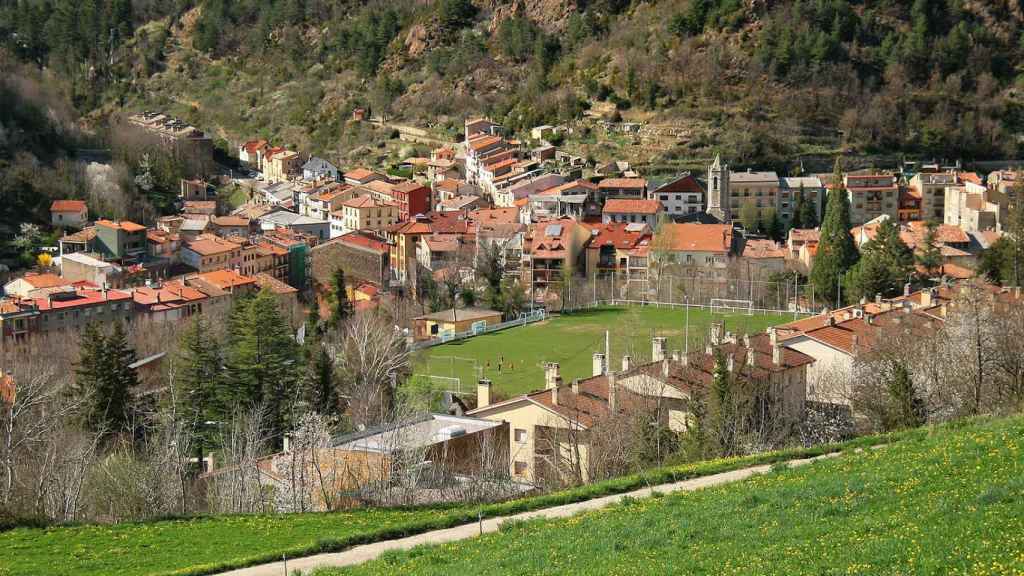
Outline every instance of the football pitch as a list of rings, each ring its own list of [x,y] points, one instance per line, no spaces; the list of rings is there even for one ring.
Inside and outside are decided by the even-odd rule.
[[[592,375],[592,354],[605,351],[605,333],[609,334],[610,367],[618,371],[623,356],[628,354],[637,362],[649,361],[652,353],[652,337],[667,337],[667,350],[684,350],[685,332],[689,334],[690,346],[702,345],[711,321],[723,321],[725,330],[738,334],[761,332],[770,326],[794,320],[793,314],[773,315],[734,313],[712,313],[708,310],[690,309],[688,315],[684,310],[636,306],[595,308],[555,317],[539,322],[429,348],[416,355],[413,373],[433,375],[433,388],[473,393],[478,379],[482,376],[492,380],[492,401],[544,388],[543,364],[558,361],[564,382]]]

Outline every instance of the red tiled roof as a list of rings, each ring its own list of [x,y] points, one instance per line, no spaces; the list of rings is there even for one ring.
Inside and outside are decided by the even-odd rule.
[[[117,290],[109,290],[105,291],[94,289],[78,288],[72,297],[62,298],[43,297],[28,299],[41,311],[56,310],[87,306],[98,304],[108,301],[117,301],[132,300],[132,295],[126,292]]]
[[[380,253],[385,253],[389,251],[389,245],[381,240],[369,236],[359,231],[355,231],[343,235],[329,242],[337,242],[370,249]]]
[[[48,273],[39,274],[30,272],[21,278],[35,289],[48,288],[67,285],[70,283],[67,280],[56,274]]]
[[[662,208],[660,201],[653,199],[608,199],[604,206],[603,213],[610,214],[657,214]]]
[[[250,223],[249,219],[247,218],[236,216],[222,216],[218,217],[214,217],[210,220],[215,226],[230,227],[248,227]]]
[[[145,230],[146,227],[133,222],[124,220],[119,222],[117,222],[106,220],[97,220],[96,225],[114,229],[120,229],[129,232],[137,232]]]
[[[225,253],[239,248],[239,245],[233,242],[208,235],[205,235],[187,244],[187,248],[196,253],[202,256],[207,256]]]
[[[233,270],[225,269],[199,274],[198,278],[220,289],[229,289],[227,288],[256,284],[256,279],[250,277],[244,276]]]
[[[72,212],[77,213],[86,210],[87,206],[85,201],[81,200],[55,200],[51,205],[50,212]]]
[[[746,258],[758,259],[781,258],[785,258],[786,254],[786,249],[772,240],[766,239],[752,239],[746,241],[743,251],[742,256]]]
[[[486,135],[476,138],[471,138],[469,141],[469,146],[472,151],[476,152],[494,145],[502,141],[501,137]]]
[[[729,252],[732,246],[733,230],[731,225],[725,224],[672,223],[666,225],[665,233],[669,241],[670,250],[680,252],[716,252],[725,253]]]
[[[602,189],[611,188],[609,189],[630,188],[642,188],[646,187],[647,183],[646,179],[640,178],[608,178],[598,182],[598,187]]]
[[[589,247],[596,250],[603,246],[613,246],[618,249],[629,250],[648,244],[651,238],[651,230],[645,226],[640,230],[628,230],[629,224],[625,223],[609,223],[590,226],[591,230],[598,233],[592,236]]]
[[[368,169],[364,168],[355,168],[345,173],[344,176],[345,178],[354,180],[361,181],[369,177],[374,175],[374,172]]]
[[[265,288],[278,295],[291,294],[297,293],[298,290],[284,282],[264,272],[259,272],[254,277],[257,285],[261,288]]]
[[[252,154],[256,152],[260,149],[265,148],[269,143],[265,140],[262,139],[258,140],[254,140],[243,143],[243,147],[247,153]]]

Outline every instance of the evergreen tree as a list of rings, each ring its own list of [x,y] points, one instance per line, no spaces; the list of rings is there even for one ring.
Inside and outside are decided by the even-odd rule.
[[[714,371],[709,403],[710,434],[716,455],[727,456],[734,454],[736,438],[736,426],[735,399],[733,395],[733,381],[732,374],[728,369],[726,356],[720,349],[716,349],[714,356]]]
[[[780,243],[783,239],[785,234],[785,226],[778,214],[773,208],[767,222],[766,231],[767,235],[773,240]]]
[[[886,219],[878,226],[875,237],[863,246],[860,260],[848,271],[844,285],[848,293],[848,299],[852,301],[862,298],[870,299],[879,294],[889,297],[900,294],[904,283],[913,272],[914,255],[900,237],[898,225],[890,219]]]
[[[307,348],[306,352],[307,364],[303,379],[304,401],[307,409],[326,416],[332,416],[339,411],[337,391],[334,378],[334,366],[332,358],[319,338],[315,338]]]
[[[803,185],[801,184],[797,194],[795,205],[793,211],[793,215],[790,221],[791,228],[800,229],[804,228],[803,216],[804,206],[806,202]]]
[[[332,314],[332,322],[336,325],[342,322],[351,316],[352,312],[352,305],[347,293],[345,275],[344,270],[339,266],[334,272],[332,278],[333,292],[335,304]]]
[[[803,205],[800,211],[800,219],[803,227],[809,229],[816,228],[818,225],[817,208],[815,202],[812,200],[805,198]]]
[[[932,277],[941,269],[942,263],[942,258],[937,238],[938,230],[938,223],[933,220],[928,220],[926,224],[925,234],[917,255],[917,262],[924,271],[924,275],[928,278]]]
[[[913,383],[911,375],[907,369],[902,363],[894,362],[890,379],[887,385],[891,403],[891,407],[884,423],[885,427],[890,430],[895,429],[917,427],[923,425],[926,421],[926,405],[917,392]]]
[[[227,382],[230,386],[228,397],[233,401],[231,405],[264,404],[268,412],[268,430],[278,443],[290,426],[293,407],[298,389],[298,350],[290,328],[280,312],[277,298],[271,291],[264,289],[251,298],[237,304],[238,310],[233,311],[229,329],[227,357]]]
[[[226,395],[220,390],[223,383],[219,345],[206,320],[201,315],[195,315],[179,341],[178,363],[176,375],[177,399],[180,413],[190,415],[195,422],[224,421],[230,414],[230,410],[222,403]]]
[[[859,256],[850,231],[849,203],[843,185],[841,165],[837,157],[833,179],[833,185],[829,192],[826,213],[821,228],[818,249],[810,276],[810,281],[815,293],[815,298],[830,303],[837,301],[840,282],[845,272],[857,262]]]
[[[122,324],[117,322],[108,336],[92,323],[83,330],[80,339],[80,353],[76,374],[76,387],[85,400],[84,419],[86,425],[93,430],[113,434],[131,430],[132,421],[131,406],[131,391],[138,383],[137,374],[131,366],[136,356],[127,341],[127,335]]]

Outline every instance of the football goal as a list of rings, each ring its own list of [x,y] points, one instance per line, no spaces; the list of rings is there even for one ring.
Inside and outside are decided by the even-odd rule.
[[[475,393],[475,390],[463,392],[461,385],[461,379],[457,377],[450,377],[427,374],[413,374],[411,378],[415,383],[423,385],[436,392],[448,392],[459,395],[470,392]]]
[[[714,298],[710,300],[709,308],[712,314],[741,313],[748,315],[753,315],[753,304],[752,300],[734,299],[724,299]]]

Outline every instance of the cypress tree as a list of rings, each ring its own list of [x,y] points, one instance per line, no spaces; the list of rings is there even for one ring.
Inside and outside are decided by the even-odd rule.
[[[926,277],[930,277],[936,273],[941,267],[942,263],[942,258],[937,239],[938,227],[938,223],[933,220],[926,221],[926,231],[920,248],[917,257],[917,262],[923,269]]]
[[[796,202],[794,208],[792,217],[790,221],[791,228],[801,229],[805,227],[803,220],[803,213],[806,200],[805,198],[803,184],[801,184],[797,194]]]
[[[927,413],[925,404],[915,389],[910,373],[903,364],[896,362],[892,367],[892,372],[888,385],[888,392],[890,397],[891,405],[885,424],[886,429],[893,429],[915,427],[923,425],[926,421]]]
[[[335,271],[332,277],[333,292],[335,301],[335,305],[332,316],[332,322],[336,325],[350,317],[352,313],[352,305],[347,293],[345,275],[343,268],[339,267]]]
[[[726,456],[733,454],[735,447],[735,436],[736,416],[734,412],[733,384],[732,375],[728,370],[726,356],[720,349],[716,349],[714,356],[714,366],[713,379],[710,396],[709,409],[713,447],[717,455]]]
[[[809,279],[815,291],[815,297],[829,303],[836,302],[839,286],[839,282],[847,270],[857,262],[859,256],[850,229],[849,203],[842,182],[842,173],[840,161],[837,157],[833,179],[833,185],[829,192],[825,217],[821,227],[818,250]]]

